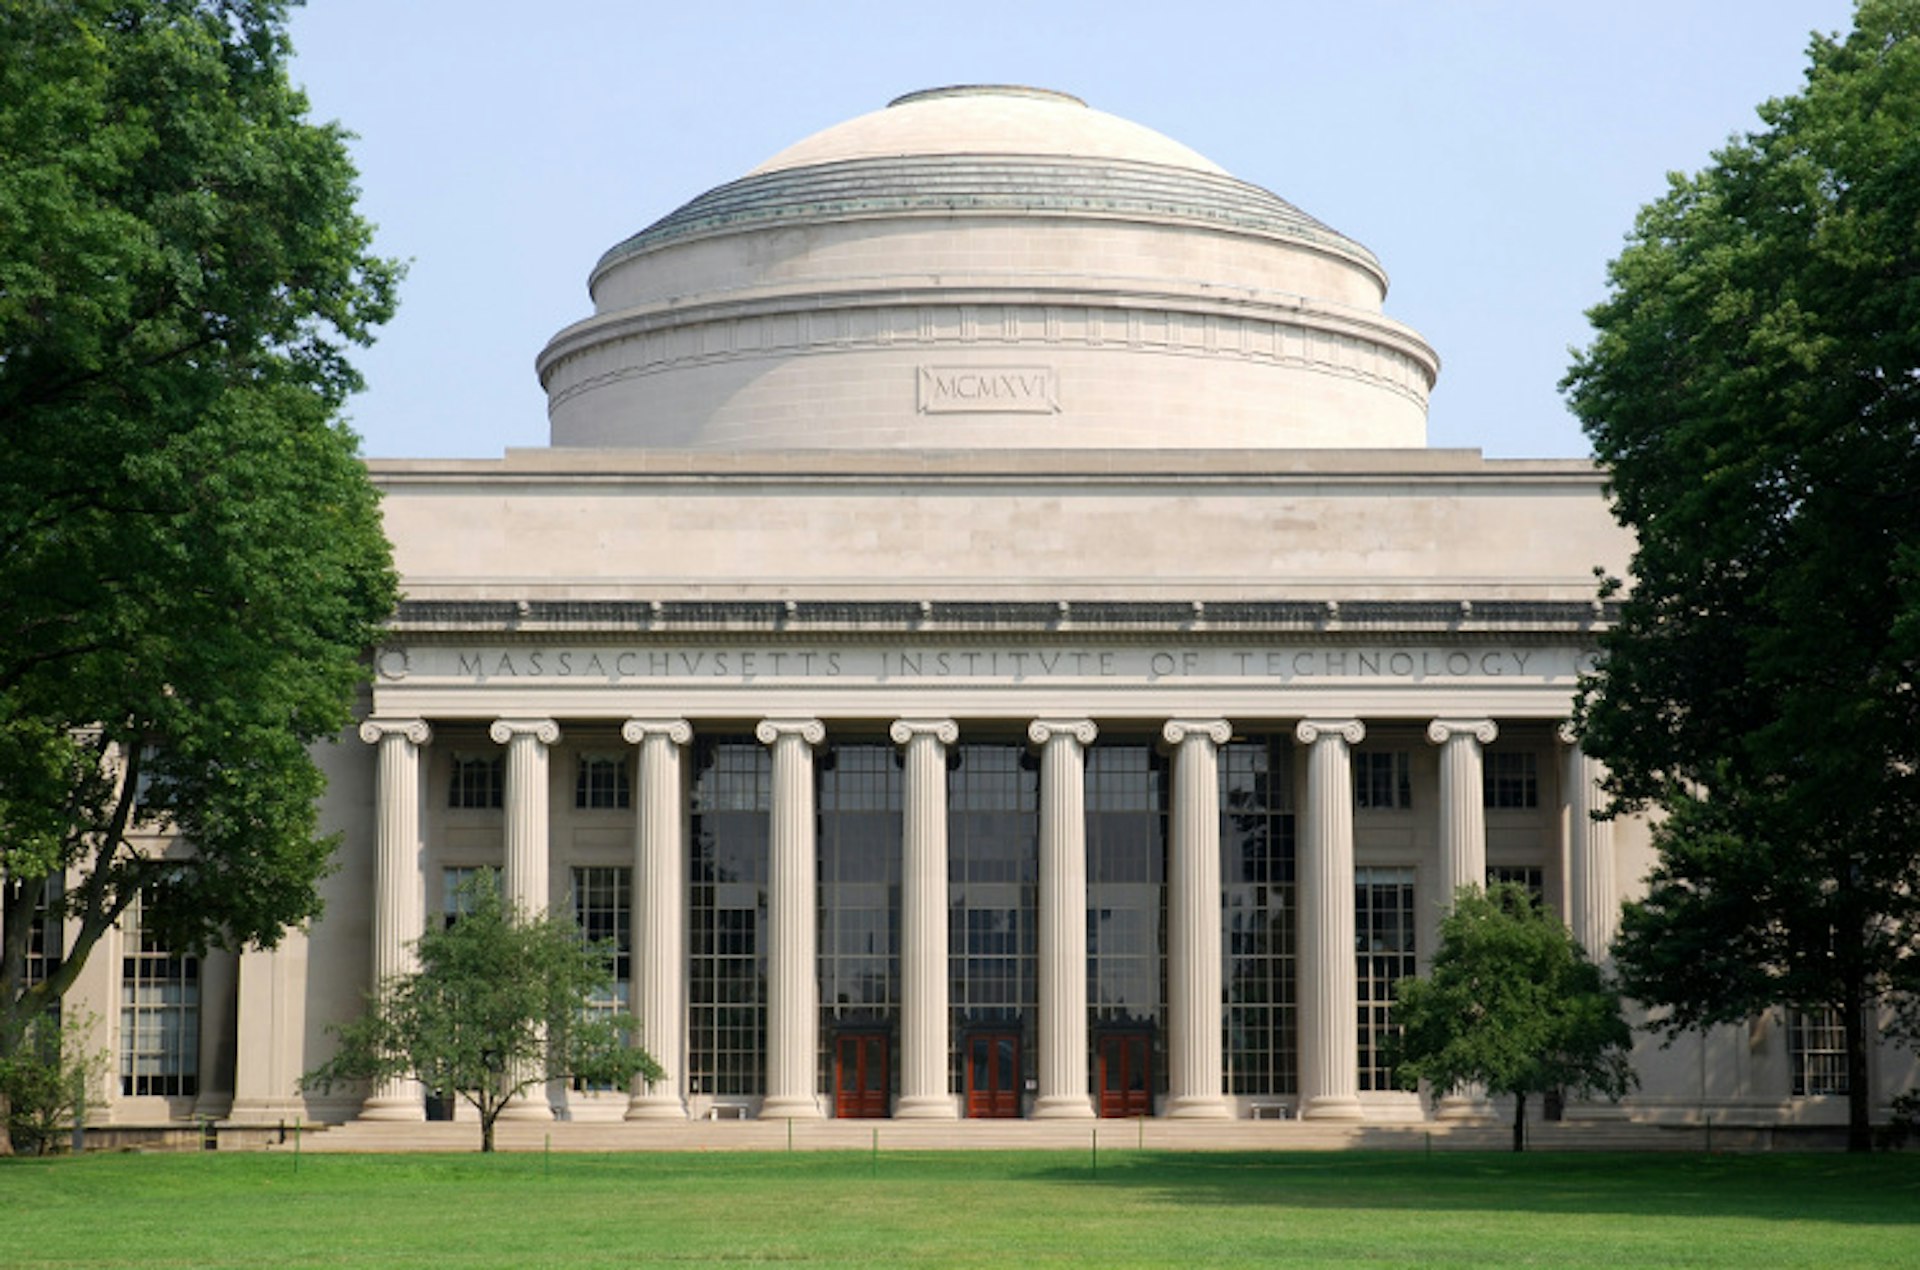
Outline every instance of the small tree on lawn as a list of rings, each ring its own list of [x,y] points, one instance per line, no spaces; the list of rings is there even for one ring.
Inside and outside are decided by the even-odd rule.
[[[108,1072],[108,1053],[90,1046],[99,1022],[93,1015],[82,1013],[61,1017],[46,1013],[27,1023],[21,1044],[0,1060],[0,1089],[7,1097],[6,1123],[14,1148],[32,1155],[48,1154],[83,1115],[89,1090],[101,1089]]]
[[[302,1079],[304,1087],[326,1089],[336,1083],[410,1078],[471,1104],[480,1114],[483,1153],[493,1151],[495,1122],[516,1095],[555,1079],[624,1087],[636,1077],[659,1080],[665,1073],[645,1050],[630,1042],[637,1023],[629,1014],[590,1009],[587,1002],[612,986],[612,946],[586,941],[576,924],[551,914],[528,915],[503,902],[493,873],[483,871],[463,883],[458,895],[460,917],[444,929],[426,933],[417,943],[420,971],[389,978],[371,997],[365,1015],[335,1030],[340,1044],[334,1058]]]
[[[1523,887],[1502,884],[1485,893],[1476,887],[1462,887],[1440,927],[1440,942],[1428,976],[1400,981],[1394,1014],[1401,1033],[1389,1046],[1398,1083],[1409,1090],[1424,1079],[1435,1098],[1473,1083],[1514,1097],[1513,1150],[1524,1151],[1527,1095],[1554,1091],[1619,1098],[1636,1083],[1629,1061],[1632,1032],[1622,1016],[1620,997],[1562,924]]]

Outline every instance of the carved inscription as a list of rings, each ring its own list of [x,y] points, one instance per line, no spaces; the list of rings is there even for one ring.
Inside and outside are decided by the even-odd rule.
[[[918,410],[924,414],[967,413],[1058,413],[1057,377],[1050,366],[950,367],[922,366],[918,372]]]

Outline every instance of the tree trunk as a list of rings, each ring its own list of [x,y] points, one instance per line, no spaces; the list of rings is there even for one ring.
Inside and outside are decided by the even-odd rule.
[[[495,1115],[483,1111],[482,1118],[482,1144],[481,1149],[483,1153],[492,1153],[495,1149]]]
[[[1848,1117],[1847,1151],[1863,1153],[1872,1151],[1871,1094],[1869,1083],[1868,1042],[1865,1014],[1864,992],[1857,976],[1850,973],[1843,976],[1841,1009],[1846,1050]]]
[[[1515,1115],[1512,1130],[1512,1150],[1517,1153],[1525,1151],[1526,1093],[1522,1091],[1516,1093]]]
[[[9,1098],[4,1091],[0,1091],[0,1158],[11,1157],[14,1153],[9,1128],[11,1107]]]

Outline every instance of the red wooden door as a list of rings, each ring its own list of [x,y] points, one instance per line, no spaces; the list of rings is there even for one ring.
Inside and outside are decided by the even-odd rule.
[[[975,1032],[968,1037],[966,1068],[966,1115],[971,1118],[1018,1118],[1020,1114],[1020,1035],[1016,1032]]]
[[[836,1041],[835,1117],[840,1118],[886,1118],[889,1113],[888,1067],[889,1039],[885,1032],[842,1033]]]
[[[1131,1117],[1152,1115],[1151,1047],[1149,1034],[1142,1032],[1116,1032],[1102,1035],[1097,1040],[1097,1082],[1099,1114],[1104,1117]]]

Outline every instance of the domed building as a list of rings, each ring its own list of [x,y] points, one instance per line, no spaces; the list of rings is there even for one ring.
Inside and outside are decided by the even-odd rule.
[[[1594,569],[1623,574],[1631,550],[1587,461],[1500,461],[1426,446],[1426,405],[1441,362],[1418,333],[1387,315],[1387,271],[1366,247],[1173,140],[1056,92],[989,85],[921,91],[799,142],[607,249],[587,277],[592,309],[539,352],[553,444],[484,461],[373,461],[406,598],[381,649],[359,734],[328,750],[325,821],[342,835],[323,919],[273,950],[173,959],[126,986],[119,956],[94,958],[83,991],[120,1009],[118,1123],[418,1120],[439,1109],[414,1085],[300,1095],[295,1084],[427,925],[447,919],[461,878],[490,867],[519,904],[562,909],[622,947],[619,989],[668,1075],[631,1092],[551,1088],[508,1115],[610,1121],[825,1117],[1399,1121],[1486,1116],[1482,1100],[1427,1102],[1396,1088],[1384,1053],[1396,980],[1421,970],[1455,888],[1500,879],[1533,887],[1597,955],[1651,856],[1645,823],[1592,821],[1596,768],[1564,731],[1578,675],[1610,613],[1594,596]],[[1646,1045],[1627,1116],[1661,1122],[1844,1121],[1836,1038],[1805,1022],[1770,1019],[1667,1052]],[[1569,1118],[1622,1114],[1574,1102]]]

